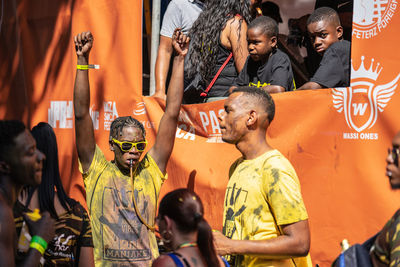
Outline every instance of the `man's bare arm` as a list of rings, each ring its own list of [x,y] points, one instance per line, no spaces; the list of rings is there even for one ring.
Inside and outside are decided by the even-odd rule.
[[[76,145],[79,159],[83,167],[83,171],[87,171],[89,168],[93,158],[95,150],[95,141],[93,124],[89,113],[90,103],[90,92],[88,70],[78,70],[77,68],[74,89],[74,99],[75,125]],[[89,54],[93,44],[93,35],[89,32],[84,32],[74,36],[74,41],[76,49],[77,59],[77,65],[89,65]]]
[[[274,259],[296,257],[306,256],[308,254],[310,246],[310,236],[308,220],[304,220],[292,224],[281,226],[283,233],[283,235],[267,240],[232,240],[224,236],[219,232],[215,232],[214,235],[217,253],[221,255],[231,254],[248,255],[258,255],[264,258],[269,258]]]
[[[298,90],[316,89],[319,89],[326,88],[324,87],[319,84],[315,82],[308,82],[306,83],[297,89]]]
[[[170,61],[172,54],[173,50],[172,43],[172,38],[160,35],[160,41],[155,67],[155,78],[156,86],[155,97],[165,98],[165,93],[166,83],[169,67]]]
[[[172,43],[178,55],[174,57],[172,76],[167,95],[166,107],[165,112],[161,119],[155,143],[149,153],[156,162],[160,170],[165,174],[167,163],[173,149],[178,118],[183,95],[184,59],[188,51],[189,43],[189,38],[182,33],[179,28],[174,31]]]

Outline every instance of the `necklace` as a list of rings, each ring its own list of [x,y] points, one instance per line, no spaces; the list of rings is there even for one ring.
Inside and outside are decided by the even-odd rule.
[[[197,243],[195,242],[185,242],[178,246],[178,250],[180,248],[193,247],[197,247]]]

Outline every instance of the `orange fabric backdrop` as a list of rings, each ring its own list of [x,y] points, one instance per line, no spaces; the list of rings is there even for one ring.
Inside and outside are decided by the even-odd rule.
[[[339,241],[347,237],[351,243],[361,242],[378,231],[398,207],[399,194],[391,191],[385,173],[385,158],[393,136],[400,128],[400,97],[397,88],[399,71],[396,67],[399,57],[395,52],[400,29],[399,11],[391,5],[396,1],[391,0],[385,7],[387,17],[385,27],[381,26],[376,35],[369,38],[353,36],[352,57],[356,71],[353,75],[354,88],[359,90],[346,89],[293,92],[274,95],[277,109],[276,117],[268,132],[269,142],[288,157],[297,171],[302,185],[303,196],[309,213],[312,236],[311,256],[314,262],[327,267],[340,251]],[[41,121],[47,121],[53,125],[57,134],[63,181],[71,196],[84,203],[84,190],[78,170],[73,125],[72,95],[76,61],[72,41],[73,35],[84,30],[92,30],[95,40],[90,62],[101,65],[101,69],[90,72],[92,99],[91,112],[96,130],[96,140],[108,158],[113,159],[107,143],[109,123],[117,116],[132,115],[142,121],[147,131],[149,142],[153,143],[156,131],[166,103],[151,97],[141,97],[141,29],[142,1],[83,0],[79,1],[15,1],[5,1],[0,37],[0,118],[19,118],[31,127]],[[221,142],[217,117],[223,106],[223,100],[215,103],[183,106],[177,131],[176,143],[168,167],[169,178],[163,187],[161,195],[177,187],[191,187],[203,198],[207,217],[213,228],[221,229],[224,193],[230,164],[240,155],[234,146]],[[359,69],[363,55],[365,69]],[[368,71],[370,66],[374,57],[372,72]],[[362,25],[358,32],[365,30],[366,26]]]

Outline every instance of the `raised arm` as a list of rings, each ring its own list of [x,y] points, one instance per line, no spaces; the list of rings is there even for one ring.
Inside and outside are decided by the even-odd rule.
[[[173,50],[172,43],[172,39],[168,37],[160,35],[160,42],[156,61],[155,70],[155,74],[156,90],[154,96],[165,99],[165,91],[166,83],[169,67],[170,61],[172,54]]]
[[[177,124],[183,93],[184,60],[185,57],[188,51],[189,43],[189,38],[181,32],[179,28],[174,31],[172,39],[172,44],[177,54],[174,57],[172,75],[168,90],[167,96],[165,113],[163,115],[161,119],[154,146],[152,148],[149,153],[153,158],[162,172],[165,173],[167,163],[172,151],[174,144]]]
[[[231,254],[250,255],[259,255],[265,258],[275,259],[306,256],[308,254],[310,246],[310,236],[308,220],[304,220],[291,224],[281,226],[283,235],[267,240],[232,240],[226,237],[219,232],[215,232],[214,235],[217,253],[221,255]]]
[[[88,70],[77,69],[74,88],[74,102],[75,124],[76,145],[79,159],[81,163],[84,173],[89,168],[93,158],[95,150],[95,141],[93,124],[89,113],[90,101],[90,92]],[[89,54],[93,44],[93,35],[89,32],[84,32],[75,36],[74,40],[76,51],[78,65],[89,65]]]

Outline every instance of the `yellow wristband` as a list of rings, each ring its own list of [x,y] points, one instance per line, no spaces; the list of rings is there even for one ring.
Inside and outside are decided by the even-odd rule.
[[[88,70],[89,68],[89,66],[87,65],[77,65],[77,69],[80,70]]]
[[[45,250],[39,243],[35,242],[31,242],[30,245],[30,247],[35,249],[39,251],[41,254],[42,255],[44,254]]]
[[[100,65],[93,64],[85,65],[81,65],[77,64],[77,69],[80,70],[96,69],[100,69]]]

